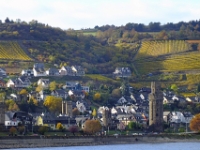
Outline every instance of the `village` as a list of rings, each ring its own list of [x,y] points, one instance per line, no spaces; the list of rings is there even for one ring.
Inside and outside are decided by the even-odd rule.
[[[177,95],[172,91],[162,91],[160,99],[161,104],[157,107],[157,111],[159,108],[159,115],[156,111],[156,116],[150,117],[154,112],[150,106],[149,94],[152,93],[152,88],[145,87],[136,92],[133,92],[133,87],[123,85],[119,88],[123,95],[118,99],[116,99],[114,106],[99,106],[93,107],[94,103],[85,98],[90,94],[90,86],[82,85],[76,80],[67,81],[59,88],[54,87],[52,82],[46,77],[51,76],[84,76],[85,74],[84,69],[80,66],[64,66],[60,69],[52,68],[45,70],[43,63],[35,63],[32,69],[22,70],[21,75],[13,79],[9,79],[6,84],[3,78],[7,76],[5,69],[1,68],[0,70],[1,76],[0,84],[1,90],[1,106],[0,116],[1,130],[8,130],[14,127],[16,129],[15,134],[19,133],[22,134],[38,133],[40,127],[46,126],[50,131],[65,130],[71,130],[74,132],[83,131],[86,126],[85,122],[88,120],[98,120],[101,125],[101,130],[98,129],[101,134],[119,134],[123,132],[127,134],[138,134],[142,135],[148,132],[155,133],[166,132],[170,133],[177,132],[189,132],[189,123],[193,116],[192,112],[186,111],[169,109],[176,104],[183,105],[189,102],[199,103],[198,97],[190,97],[185,98]],[[27,108],[21,111],[17,105],[16,107],[18,101],[25,101],[30,102],[32,99],[32,105],[43,105],[45,101],[48,97],[55,98],[53,101],[57,102],[56,98],[61,98],[60,104],[54,109],[48,108],[55,106],[43,107],[39,109],[35,107],[33,112],[30,105],[23,105]],[[131,72],[129,68],[125,67],[118,67],[113,73],[113,77],[126,78],[131,77]],[[161,128],[158,127],[150,128],[150,118],[153,119],[159,120]],[[37,82],[37,88],[29,90],[31,83],[30,78],[40,78]],[[10,89],[10,95],[4,94],[7,89]],[[21,126],[21,131],[19,132],[19,126]],[[169,108],[167,111],[162,108]],[[50,90],[50,86],[55,88]],[[44,134],[45,130],[40,133]],[[13,101],[9,103],[8,101]]]

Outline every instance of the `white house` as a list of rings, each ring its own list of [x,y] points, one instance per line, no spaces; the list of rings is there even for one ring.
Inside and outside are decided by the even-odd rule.
[[[33,76],[34,74],[32,69],[23,69],[21,73],[22,76]]]
[[[40,76],[46,76],[46,72],[44,68],[44,64],[42,63],[36,63],[35,65],[34,63],[33,69],[33,73],[35,77]]]
[[[26,77],[26,76],[22,76],[14,79],[9,79],[7,83],[6,82],[7,87],[17,87],[22,88],[30,86],[31,82],[30,82],[29,78]]]
[[[49,79],[44,79],[42,78],[37,81],[37,85],[40,85],[44,88],[48,88],[50,83]]]

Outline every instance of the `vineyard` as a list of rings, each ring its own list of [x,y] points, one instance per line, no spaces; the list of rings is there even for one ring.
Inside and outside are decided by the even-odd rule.
[[[142,60],[137,60],[135,61],[135,65],[139,73],[143,74],[147,74],[147,73],[159,71],[166,72],[176,71],[176,72],[180,71],[195,70],[199,70],[200,68],[200,62],[199,60],[200,56],[200,52],[185,52],[185,53],[173,55],[168,56],[164,57],[160,57],[154,58],[154,57]]]
[[[30,61],[32,60],[24,51],[17,42],[12,42],[0,41],[0,59],[16,60]]]
[[[189,44],[186,42],[182,40],[163,40],[159,41],[146,41],[142,42],[141,48],[139,49],[138,53],[135,58],[135,60],[139,59],[143,59],[149,57],[155,57],[159,56],[164,55],[174,54],[187,51],[191,49]]]

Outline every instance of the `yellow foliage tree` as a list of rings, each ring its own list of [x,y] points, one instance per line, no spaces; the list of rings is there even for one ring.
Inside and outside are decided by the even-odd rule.
[[[95,117],[96,117],[97,114],[96,109],[93,109],[92,116]]]
[[[43,90],[43,88],[41,84],[40,84],[36,87],[36,91],[39,92]]]
[[[193,131],[195,131],[199,132],[200,130],[200,113],[196,115],[191,119],[190,124],[190,129]]]
[[[49,90],[52,91],[56,89],[57,85],[55,81],[51,82],[50,82],[49,86]]]
[[[46,106],[50,111],[55,112],[60,112],[62,103],[62,98],[53,96],[47,96],[43,104],[45,105],[43,106]]]
[[[28,94],[28,93],[26,89],[22,89],[19,93],[20,95],[24,95]]]
[[[96,100],[100,100],[101,98],[101,94],[97,92],[97,93],[94,94],[93,99]]]
[[[11,127],[9,130],[10,134],[13,135],[17,133],[17,129],[15,127]]]
[[[93,134],[101,130],[102,127],[99,121],[100,120],[87,120],[84,125],[84,129],[83,127],[84,132],[91,134]]]
[[[31,97],[28,101],[29,105],[31,103],[35,105],[36,106],[38,106],[38,100],[33,97]]]
[[[7,100],[5,101],[6,107],[6,109],[10,111],[18,111],[19,109],[19,108],[15,101],[13,100]]]
[[[64,127],[61,123],[57,123],[56,128],[56,129],[61,130],[65,129],[64,128]]]

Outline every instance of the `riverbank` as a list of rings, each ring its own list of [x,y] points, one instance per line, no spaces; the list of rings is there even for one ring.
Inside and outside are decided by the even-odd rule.
[[[57,147],[78,146],[82,146],[103,145],[124,144],[150,143],[159,143],[180,142],[200,142],[200,139],[194,138],[187,138],[181,137],[183,138],[177,138],[173,137],[173,138],[157,136],[113,136],[105,137],[107,136],[101,137],[94,137],[90,136],[80,137],[43,137],[37,136],[39,137],[22,137],[4,138],[0,138],[0,149],[5,149],[22,148],[26,148],[47,147]]]

